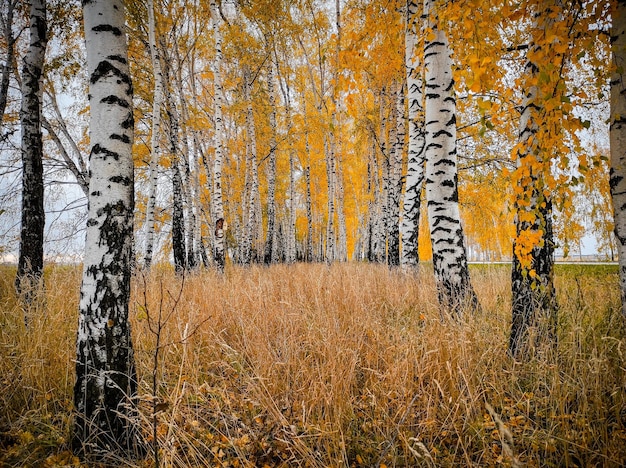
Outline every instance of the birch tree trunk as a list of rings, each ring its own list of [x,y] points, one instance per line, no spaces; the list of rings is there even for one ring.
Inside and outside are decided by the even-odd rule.
[[[408,125],[409,129],[407,170],[402,214],[401,235],[402,243],[401,264],[403,268],[408,270],[417,268],[419,261],[419,232],[422,188],[423,188],[425,164],[425,146],[422,71],[418,62],[418,48],[417,25],[419,13],[418,0],[407,0],[406,10],[405,53],[405,68],[408,96]]]
[[[153,253],[155,232],[155,220],[154,215],[158,182],[158,168],[160,153],[161,113],[161,108],[163,101],[163,79],[159,51],[157,46],[156,29],[154,11],[154,4],[153,0],[148,0],[148,27],[149,45],[154,77],[154,85],[152,115],[151,156],[149,167],[149,191],[148,202],[146,210],[146,247],[144,261],[144,268],[150,269],[153,257]]]
[[[295,175],[295,149],[291,146],[289,153],[289,182],[288,195],[289,199],[288,224],[286,231],[286,248],[285,261],[290,264],[295,262],[297,257],[296,246],[296,198]]]
[[[254,260],[256,262],[262,254],[262,215],[260,205],[260,196],[258,166],[258,158],[256,140],[256,128],[252,104],[252,97],[251,93],[252,79],[251,72],[248,66],[244,65],[243,77],[244,83],[244,98],[247,104],[246,121],[246,125],[248,140],[248,148],[247,161],[246,165],[250,179],[248,198],[246,230],[246,245],[249,246],[249,251],[244,253],[244,264]]]
[[[445,32],[438,29],[438,20],[433,8],[434,0],[426,0],[424,7],[432,33],[425,40],[424,50],[426,99],[425,103],[426,189],[428,204],[428,214],[433,253],[433,264],[439,299],[442,308],[460,315],[465,309],[478,309],[478,301],[470,281],[463,231],[459,214],[457,179],[456,118],[456,104],[452,71],[451,53]]]
[[[171,163],[172,179],[172,246],[175,269],[176,273],[181,273],[187,269],[187,259],[185,241],[185,230],[184,207],[183,185],[180,167],[179,144],[179,115],[172,94],[169,89],[170,77],[170,68],[168,60],[163,60],[162,75],[165,99],[168,127],[169,155]],[[164,56],[166,48],[161,40],[161,50]]]
[[[4,40],[6,44],[6,56],[4,65],[2,67],[2,71],[0,83],[0,124],[2,123],[6,107],[8,96],[8,92],[10,81],[10,77],[13,70],[13,65],[15,53],[15,42],[16,40],[12,30],[13,24],[14,12],[18,2],[18,0],[9,0],[4,2],[6,3],[6,17],[2,16],[2,23],[4,27]]]
[[[271,59],[268,66],[267,82],[270,110],[269,120],[270,128],[270,150],[267,169],[267,182],[268,186],[267,207],[267,237],[265,253],[265,264],[278,262],[279,257],[277,237],[276,214],[276,199],[275,195],[276,187],[276,169],[277,159],[276,154],[277,150],[276,129],[276,95],[274,77],[274,66]]]
[[[73,448],[87,458],[95,457],[109,461],[129,458],[142,454],[140,432],[136,416],[137,381],[128,313],[132,256],[134,194],[134,181],[132,151],[133,134],[132,87],[128,64],[123,2],[119,0],[94,0],[83,2],[88,74],[90,81],[89,99],[91,116],[90,125],[90,167],[91,173],[84,264],[79,313],[74,401],[76,411],[73,438]]]
[[[615,233],[618,243],[618,256],[620,285],[622,304],[622,314],[626,319],[626,77],[626,2],[618,1],[614,10],[613,21],[611,33],[611,45],[615,70],[611,78],[610,142],[610,154],[611,166],[610,185],[614,211]]]
[[[525,72],[527,85],[521,111],[518,143],[517,164],[528,169],[528,176],[519,182],[523,185],[522,194],[517,197],[514,204],[516,235],[513,246],[512,285],[512,322],[509,343],[509,352],[515,357],[522,357],[538,343],[556,344],[556,321],[557,307],[553,276],[554,256],[554,245],[552,223],[552,199],[544,175],[550,168],[548,151],[537,136],[539,125],[545,112],[543,105],[544,96],[539,92],[538,81],[543,63],[535,63],[531,57],[538,57],[542,44],[533,43],[527,54]],[[543,12],[534,12],[533,37],[542,36],[549,31],[554,21],[549,5]],[[535,336],[533,342],[528,341],[532,329]]]
[[[29,46],[23,61],[22,94],[22,101],[20,113],[21,127],[21,149],[23,169],[22,180],[22,215],[18,267],[15,283],[18,294],[22,295],[27,302],[31,301],[34,290],[39,284],[43,268],[43,250],[45,215],[43,198],[44,194],[43,177],[43,148],[41,126],[41,114],[43,85],[42,76],[47,41],[46,0],[30,0],[30,30]]]
[[[176,67],[177,71],[174,75],[180,103],[179,127],[182,131],[180,140],[181,144],[181,156],[179,160],[182,170],[181,176],[183,176],[182,193],[184,200],[183,208],[186,215],[186,249],[187,255],[186,268],[193,271],[198,265],[196,248],[197,244],[195,236],[196,232],[195,195],[192,173],[195,168],[195,154],[191,151],[189,139],[189,132],[187,123],[189,122],[189,114],[183,81],[182,73],[184,65],[178,48],[174,47],[173,49],[176,60]],[[193,57],[187,57],[187,61],[192,61]]]
[[[403,86],[400,85],[396,95],[396,117],[395,128],[393,134],[394,140],[390,142],[392,146],[392,150],[389,156],[389,176],[388,199],[388,265],[394,267],[400,265],[400,202],[402,187],[402,181],[401,177],[405,135],[405,104]]]
[[[327,180],[328,200],[327,204],[328,208],[328,213],[326,235],[325,253],[324,258],[327,263],[332,263],[335,259],[335,226],[334,222],[335,212],[335,206],[334,202],[335,196],[335,186],[334,182],[336,178],[335,172],[334,153],[334,149],[328,148],[331,144],[327,139],[332,139],[332,135],[325,140],[326,170]]]
[[[307,230],[305,252],[305,258],[307,262],[312,262],[314,259],[313,246],[313,221],[312,204],[311,181],[310,147],[308,123],[307,120],[306,101],[307,100],[303,99],[303,113],[305,133],[305,156],[306,160],[304,170],[305,182],[306,188],[305,199],[307,222]]]
[[[378,262],[387,262],[387,239],[388,213],[387,206],[389,183],[389,156],[387,150],[387,115],[385,111],[385,107],[387,102],[387,91],[384,86],[380,91],[379,104],[380,126],[380,137],[378,142],[379,150],[381,157],[376,163],[376,176],[378,179],[378,166],[380,166],[380,176],[379,187],[376,193],[376,213],[375,236],[375,256]]]
[[[222,47],[222,38],[220,28],[221,23],[218,8],[215,0],[210,0],[210,7],[211,17],[213,24],[213,30],[216,52],[213,69],[214,75],[215,99],[215,108],[214,112],[215,126],[215,151],[211,194],[212,210],[215,220],[214,245],[214,258],[218,272],[223,272],[225,263],[224,242],[224,237],[225,225],[222,192],[223,140],[223,131],[222,108],[224,99],[223,95],[222,76],[222,64],[223,60]]]

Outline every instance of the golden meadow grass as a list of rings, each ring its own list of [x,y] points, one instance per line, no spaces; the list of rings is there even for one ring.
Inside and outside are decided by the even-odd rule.
[[[425,271],[416,278],[387,270],[386,266],[350,263],[339,265],[302,265],[227,269],[225,278],[209,272],[179,279],[168,269],[155,268],[149,278],[135,277],[131,312],[142,399],[142,422],[148,442],[152,444],[151,409],[155,342],[155,322],[160,308],[163,316],[157,372],[159,411],[157,433],[161,466],[336,466],[624,466],[626,462],[626,343],[615,270],[572,267],[557,270],[560,313],[558,351],[520,364],[506,355],[510,308],[510,283],[508,266],[473,268],[472,278],[484,309],[481,314],[457,321],[440,318],[431,271]],[[13,293],[13,273],[5,268],[0,276],[0,375],[3,390],[0,394],[0,466],[65,466],[79,463],[68,450],[72,398],[74,346],[80,269],[56,266],[47,270],[45,294],[26,329]],[[151,455],[138,466],[153,466]]]

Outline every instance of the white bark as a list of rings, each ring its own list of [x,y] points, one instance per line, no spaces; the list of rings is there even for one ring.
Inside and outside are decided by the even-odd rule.
[[[251,91],[252,81],[251,72],[248,66],[244,65],[243,79],[244,81],[244,97],[247,106],[246,119],[247,139],[248,137],[247,148],[246,168],[249,176],[249,191],[247,201],[247,214],[244,235],[246,239],[245,244],[248,250],[246,253],[244,250],[244,263],[248,263],[253,260],[257,260],[263,251],[262,246],[262,216],[261,212],[258,167],[258,159],[256,139],[256,128],[252,104],[252,98]]]
[[[213,32],[215,44],[215,56],[213,69],[214,75],[215,99],[214,119],[215,121],[215,134],[214,138],[215,146],[215,156],[214,158],[212,188],[211,192],[212,210],[215,221],[214,244],[214,258],[218,271],[223,272],[225,263],[224,250],[224,237],[225,225],[222,192],[223,141],[223,125],[222,110],[224,98],[223,94],[222,75],[222,64],[223,60],[222,45],[222,38],[220,28],[221,21],[217,5],[215,0],[210,0],[210,7],[211,17],[213,24]]]
[[[389,171],[388,204],[387,208],[388,212],[388,264],[391,266],[400,266],[400,234],[399,230],[400,216],[400,202],[402,186],[402,182],[401,177],[405,138],[405,104],[403,86],[400,84],[396,94],[395,109],[395,114],[396,120],[393,135],[393,140],[390,139],[391,150],[389,156]]]
[[[179,125],[182,131],[180,139],[181,143],[182,156],[181,160],[184,178],[183,189],[182,193],[184,198],[184,208],[186,223],[186,250],[187,255],[186,268],[189,270],[195,269],[198,263],[197,258],[197,240],[195,236],[196,230],[196,224],[195,193],[193,181],[193,173],[195,169],[195,154],[191,151],[190,144],[190,136],[187,124],[189,121],[189,114],[186,97],[186,91],[183,85],[183,70],[184,64],[177,47],[172,48],[176,59],[176,68],[175,81],[178,92],[180,104],[180,116]],[[191,62],[194,57],[187,57],[187,61]]]
[[[433,253],[433,264],[440,303],[443,308],[459,314],[467,307],[476,308],[478,303],[470,281],[458,202],[457,172],[456,125],[456,105],[452,72],[451,52],[445,32],[439,29],[436,13],[432,8],[435,0],[426,0],[424,6],[434,38],[425,38],[424,52],[426,99],[425,109],[426,133],[426,189],[428,204],[428,214]]]
[[[133,134],[132,87],[128,66],[126,36],[124,30],[124,3],[120,0],[94,0],[83,2],[88,75],[90,79],[90,170],[89,203],[77,343],[76,380],[74,395],[77,414],[74,437],[74,449],[107,457],[122,452],[124,459],[130,454],[139,452],[134,400],[137,388],[128,312],[132,258],[134,183],[132,151]]]
[[[425,148],[423,94],[423,80],[421,67],[419,66],[417,25],[419,14],[418,0],[407,0],[406,13],[405,50],[405,69],[408,97],[408,123],[409,129],[407,169],[402,217],[401,234],[402,245],[401,249],[401,264],[404,269],[415,269],[419,262],[419,230],[422,192],[425,166]]]
[[[278,262],[280,256],[278,246],[275,190],[276,192],[276,175],[277,153],[276,124],[276,95],[274,77],[274,66],[271,60],[269,61],[267,78],[268,82],[268,91],[270,110],[269,120],[270,128],[270,151],[267,168],[267,182],[268,186],[267,211],[267,224],[268,228],[267,233],[267,245],[265,255],[265,263],[274,263]]]
[[[325,146],[327,183],[328,199],[327,203],[328,209],[327,221],[326,238],[325,253],[324,257],[326,262],[331,264],[335,259],[335,226],[334,222],[335,212],[335,206],[334,202],[335,198],[335,186],[334,182],[336,178],[334,158],[334,149],[330,149],[329,147],[331,143],[328,142],[328,138],[332,139],[332,135],[326,139],[324,146]]]
[[[626,77],[626,5],[621,1],[616,3],[616,10],[611,31],[614,72],[611,78],[611,109],[610,132],[610,149],[611,171],[610,183],[614,209],[615,233],[618,243],[618,257],[620,277],[620,286],[622,302],[622,313],[626,319]]]
[[[149,167],[149,191],[148,202],[146,210],[146,244],[144,262],[145,268],[149,269],[152,264],[155,232],[155,220],[154,215],[158,182],[158,165],[160,156],[161,112],[161,108],[163,101],[163,81],[159,50],[157,45],[156,30],[154,11],[154,0],[148,0],[148,27],[149,45],[154,77],[154,85],[152,115],[151,156]]]

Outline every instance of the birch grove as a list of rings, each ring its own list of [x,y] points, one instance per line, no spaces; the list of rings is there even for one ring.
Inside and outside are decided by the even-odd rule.
[[[527,180],[520,176],[535,158],[521,155],[518,120],[532,86],[525,86],[525,55],[553,53],[542,61],[562,64],[562,80],[552,82],[563,103],[550,102],[545,120],[554,150],[546,154],[536,172],[545,177],[545,189],[556,193],[544,225],[554,231],[554,253],[568,256],[571,246],[581,246],[585,230],[570,227],[584,224],[567,203],[595,161],[607,148],[585,151],[576,136],[579,131],[597,132],[599,118],[587,121],[583,114],[603,105],[583,99],[601,90],[602,73],[591,83],[591,70],[599,70],[608,43],[603,35],[609,6],[601,2],[584,5],[557,2],[561,16],[545,27],[545,42],[535,48],[531,18],[545,3],[527,0],[515,10],[503,3],[492,9],[476,4],[480,18],[453,2],[397,0],[388,5],[376,0],[334,1],[325,6],[315,2],[170,2],[128,2],[129,60],[137,80],[134,111],[138,123],[133,155],[138,172],[136,241],[139,264],[172,263],[178,272],[209,265],[223,272],[228,264],[365,260],[416,273],[419,262],[433,260],[444,307],[456,310],[475,303],[469,280],[467,260],[496,259],[524,262],[523,257],[544,241],[521,225],[543,204],[538,195],[515,225],[516,197],[527,200]],[[51,155],[43,159],[50,171],[49,184],[77,183],[87,195],[90,170],[81,157],[87,143],[79,125],[68,124],[64,93],[80,78],[76,66],[55,58],[50,69],[69,67],[47,83],[42,123]],[[14,2],[8,2],[1,16],[7,61],[12,43],[18,56],[27,52],[25,35],[15,36],[24,18],[12,17]],[[2,125],[4,150],[14,144],[16,95],[10,86]],[[19,69],[5,62],[2,72],[12,84],[26,82]],[[532,267],[515,270],[531,276],[540,272]],[[603,209],[602,220],[611,217],[604,203],[593,203]],[[534,77],[543,81],[547,66]],[[503,28],[486,28],[488,21]],[[69,28],[64,34],[82,34]],[[551,216],[561,219],[549,226]]]

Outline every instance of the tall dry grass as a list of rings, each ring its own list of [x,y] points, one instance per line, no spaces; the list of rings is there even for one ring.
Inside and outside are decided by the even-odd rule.
[[[377,265],[348,264],[229,268],[224,278],[210,272],[177,279],[169,269],[154,269],[148,278],[135,278],[132,317],[146,440],[152,445],[152,381],[159,310],[161,314],[157,370],[158,425],[156,429],[161,465],[171,466],[622,466],[626,464],[626,337],[620,313],[616,274],[581,270],[560,272],[556,280],[561,304],[557,350],[519,363],[506,356],[510,307],[509,269],[493,267],[472,270],[473,278],[484,312],[457,321],[440,318],[431,272],[413,278]],[[12,276],[5,272],[0,278],[0,374],[5,391],[0,394],[0,458],[0,466],[58,465],[77,463],[67,449],[71,410],[71,394],[79,277],[78,269],[58,267],[48,272],[46,291],[27,329],[12,291]],[[151,457],[140,464],[151,467]]]

